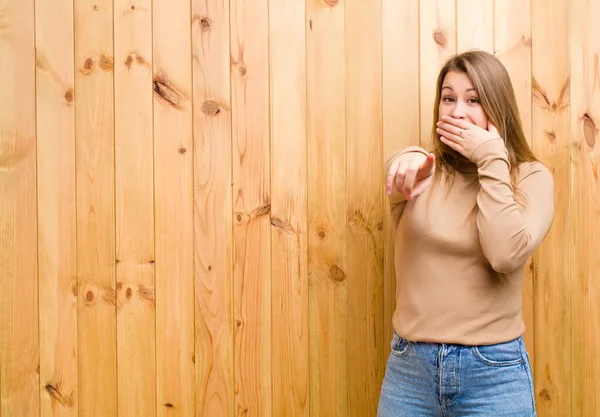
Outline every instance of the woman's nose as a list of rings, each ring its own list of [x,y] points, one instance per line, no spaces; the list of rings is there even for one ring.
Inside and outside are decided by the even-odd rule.
[[[465,105],[459,101],[458,101],[454,107],[452,113],[451,112],[451,117],[458,119],[464,119],[466,116],[466,112]]]

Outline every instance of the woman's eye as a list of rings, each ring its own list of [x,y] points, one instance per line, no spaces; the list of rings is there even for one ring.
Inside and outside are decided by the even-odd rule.
[[[443,98],[443,101],[446,102],[452,102],[454,101],[453,97],[447,96]]]
[[[474,103],[475,104],[480,102],[478,98],[471,98],[468,100],[470,103]]]

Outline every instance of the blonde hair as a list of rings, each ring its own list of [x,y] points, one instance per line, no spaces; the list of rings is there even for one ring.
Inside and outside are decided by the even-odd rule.
[[[452,178],[461,162],[465,162],[465,158],[439,140],[439,136],[436,131],[436,123],[439,119],[439,106],[442,88],[445,77],[448,72],[453,71],[465,73],[471,81],[478,95],[484,111],[488,118],[498,129],[500,136],[504,139],[510,165],[511,183],[515,192],[517,191],[518,168],[521,163],[538,161],[528,144],[522,127],[521,120],[511,80],[507,70],[498,58],[488,52],[476,50],[472,50],[456,55],[448,60],[438,75],[432,127],[433,152],[436,157],[436,167],[434,181],[438,180],[442,172]]]

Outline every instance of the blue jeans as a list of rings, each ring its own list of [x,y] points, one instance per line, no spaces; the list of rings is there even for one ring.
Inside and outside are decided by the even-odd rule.
[[[536,416],[534,399],[532,373],[529,359],[522,337],[505,343],[486,346],[467,346],[447,344],[421,343],[410,342],[394,333],[379,401],[377,417],[418,417],[422,416],[449,417],[460,416],[515,417]]]

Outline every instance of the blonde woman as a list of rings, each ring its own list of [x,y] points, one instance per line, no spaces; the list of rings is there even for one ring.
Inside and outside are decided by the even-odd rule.
[[[394,220],[395,266],[397,281],[397,306],[393,316],[394,333],[380,398],[378,416],[535,416],[532,371],[523,338],[524,326],[521,314],[521,291],[527,259],[543,240],[551,225],[554,213],[554,189],[552,174],[533,154],[524,135],[512,85],[505,67],[491,53],[470,51],[451,58],[440,72],[437,82],[431,152],[418,146],[402,149],[388,160],[386,167],[386,188]]]

